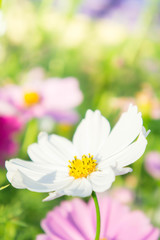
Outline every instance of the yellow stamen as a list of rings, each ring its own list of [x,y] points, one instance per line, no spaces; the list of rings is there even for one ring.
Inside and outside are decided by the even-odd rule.
[[[78,159],[75,155],[74,160],[70,161],[69,162],[69,166],[68,164],[69,170],[69,175],[74,177],[76,179],[85,177],[85,178],[93,172],[97,171],[98,170],[97,168],[97,164],[95,159],[93,159],[93,155],[91,155],[89,154],[88,156],[84,155],[83,154],[82,159]]]
[[[36,104],[40,102],[40,97],[38,93],[36,92],[26,92],[24,95],[24,101],[27,106],[31,106]]]

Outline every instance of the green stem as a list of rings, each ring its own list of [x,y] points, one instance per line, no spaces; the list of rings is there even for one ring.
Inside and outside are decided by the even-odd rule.
[[[94,201],[96,210],[97,221],[96,232],[95,240],[99,240],[100,238],[100,223],[101,225],[100,216],[100,211],[97,197],[95,192],[93,190],[92,195],[92,197]]]

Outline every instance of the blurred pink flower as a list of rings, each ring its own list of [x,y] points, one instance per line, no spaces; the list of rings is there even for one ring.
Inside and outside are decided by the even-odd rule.
[[[30,77],[30,81],[26,81],[28,82],[22,86],[14,85],[8,85],[0,89],[0,100],[6,101],[11,104],[17,109],[24,121],[26,121],[34,117],[39,118],[44,116],[48,116],[53,118],[54,120],[62,122],[74,122],[78,120],[78,115],[73,109],[81,103],[83,98],[82,92],[80,91],[78,81],[74,78],[70,77],[63,79],[55,78],[51,78],[46,80],[42,80],[41,78],[37,79],[37,78],[33,79],[33,76],[38,73],[32,72]]]
[[[113,188],[110,192],[110,195],[115,199],[122,203],[126,204],[131,203],[134,201],[135,195],[134,197],[134,192],[131,190],[127,188],[123,187],[117,187]]]
[[[36,240],[92,240],[95,238],[96,224],[96,218],[95,207],[92,199],[87,205],[84,201],[78,199],[74,199],[71,201],[66,201],[61,203],[61,205],[48,213],[46,218],[41,222],[42,227],[46,234],[41,234],[37,236]],[[158,240],[159,230],[155,228],[151,225],[149,220],[144,214],[144,213],[138,210],[134,211],[130,211],[128,207],[122,204],[115,200],[108,197],[99,198],[100,209],[101,213],[101,229],[100,240]]]
[[[18,149],[18,145],[14,140],[13,138],[15,133],[17,133],[21,128],[21,124],[16,117],[10,116],[0,116],[0,140],[1,138],[0,145],[0,166],[4,166],[4,163],[7,157],[10,157],[15,154]]]
[[[116,109],[120,109],[123,113],[124,110],[125,112],[128,107],[130,103],[137,105],[144,117],[149,117],[153,119],[160,119],[160,102],[150,85],[146,84],[144,84],[142,89],[141,91],[136,93],[135,98],[128,97],[112,98],[111,105],[112,108]]]
[[[146,155],[145,162],[145,167],[148,173],[153,177],[157,179],[160,179],[160,153],[159,153],[155,151],[156,152],[152,151],[154,152],[151,152]]]

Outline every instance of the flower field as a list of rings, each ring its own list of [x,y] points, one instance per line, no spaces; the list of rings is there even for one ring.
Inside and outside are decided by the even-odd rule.
[[[160,29],[159,24],[160,0],[141,1],[133,0],[13,0],[2,0],[0,12],[0,239],[5,240],[134,240],[160,240],[160,83]]]

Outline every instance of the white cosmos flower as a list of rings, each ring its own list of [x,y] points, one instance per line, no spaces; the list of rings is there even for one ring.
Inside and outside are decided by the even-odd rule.
[[[137,107],[130,105],[130,106],[127,112],[123,113],[119,120],[111,132],[110,131],[110,125],[107,119],[105,119],[97,109],[95,112],[88,110],[84,119],[80,123],[74,135],[72,142],[63,137],[55,135],[49,135],[43,132],[38,135],[38,143],[35,143],[29,146],[28,153],[32,161],[26,161],[19,159],[13,159],[6,162],[7,174],[7,178],[15,188],[26,188],[32,191],[39,192],[49,192],[49,196],[44,200],[51,200],[63,195],[69,195],[83,197],[91,195],[92,191],[98,192],[102,192],[110,188],[112,183],[115,179],[115,176],[125,174],[132,171],[132,169],[127,167],[126,166],[134,162],[141,157],[145,150],[147,143],[146,137],[150,131],[146,132],[143,126],[141,114],[137,112]]]

